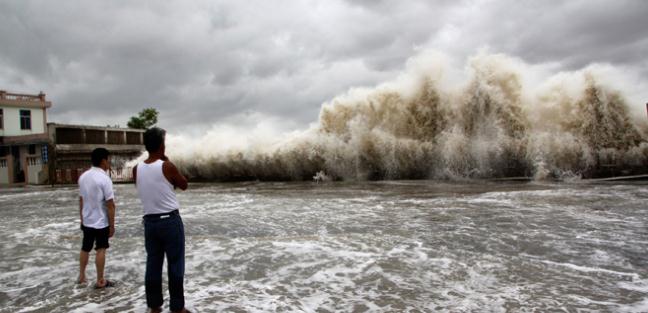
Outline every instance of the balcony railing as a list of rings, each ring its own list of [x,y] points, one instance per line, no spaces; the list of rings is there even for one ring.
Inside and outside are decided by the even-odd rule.
[[[60,184],[73,184],[77,183],[79,178],[88,168],[87,167],[83,168],[77,168],[57,169],[55,170],[56,182]],[[113,182],[133,182],[132,167],[125,167],[123,168],[111,169],[108,173],[110,177]]]
[[[25,101],[29,101],[40,102],[45,101],[45,97],[46,95],[42,92],[37,95],[11,93],[1,90],[0,91],[0,100],[6,100]]]
[[[42,157],[36,156],[34,157],[26,157],[26,161],[29,166],[33,166],[42,165],[41,158]]]

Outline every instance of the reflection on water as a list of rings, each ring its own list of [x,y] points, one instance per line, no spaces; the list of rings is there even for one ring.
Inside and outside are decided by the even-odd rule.
[[[179,194],[187,238],[187,264],[186,289],[188,305],[201,312],[303,312],[366,311],[425,312],[432,311],[477,312],[589,310],[631,312],[648,311],[648,209],[645,205],[648,193],[645,183],[616,185],[464,182],[458,183],[416,181],[363,183],[263,183],[191,185],[189,190]],[[141,312],[145,310],[143,279],[145,258],[139,202],[132,185],[117,185],[117,232],[108,254],[107,276],[119,282],[117,287],[101,291],[75,285],[81,236],[78,226],[77,190],[73,188],[33,188],[0,190],[0,251],[0,312]],[[94,277],[94,268],[89,266],[88,277]]]

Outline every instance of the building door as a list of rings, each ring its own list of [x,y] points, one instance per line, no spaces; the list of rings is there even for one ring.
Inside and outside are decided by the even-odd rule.
[[[13,182],[16,183],[21,183],[25,182],[25,173],[22,166],[21,162],[20,153],[20,147],[18,146],[13,146],[11,147],[11,151],[13,158]]]

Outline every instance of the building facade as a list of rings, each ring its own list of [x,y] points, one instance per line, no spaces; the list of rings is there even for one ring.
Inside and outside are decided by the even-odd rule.
[[[92,166],[90,158],[91,151],[99,147],[106,148],[110,153],[111,169],[109,173],[113,181],[132,181],[132,168],[128,163],[141,155],[144,150],[143,141],[143,134],[144,130],[123,128],[48,123],[49,144],[49,171],[51,184],[72,184],[76,183],[80,174]]]
[[[43,160],[43,153],[47,153],[47,149],[49,138],[47,132],[47,109],[51,107],[51,102],[46,100],[44,93],[34,95],[9,93],[0,89],[0,184],[18,184],[22,183],[37,184],[47,183],[48,169]]]
[[[128,161],[135,159],[144,151],[143,142],[143,130],[125,128],[47,123],[47,109],[52,106],[43,93],[36,95],[19,94],[0,91],[0,186],[7,186],[25,184],[75,184],[82,172],[91,167],[90,154],[97,147],[107,148],[111,154],[111,176],[114,181],[131,181],[132,177]]]

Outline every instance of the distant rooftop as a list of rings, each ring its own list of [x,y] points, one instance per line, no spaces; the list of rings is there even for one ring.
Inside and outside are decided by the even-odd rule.
[[[0,105],[15,106],[23,106],[43,108],[48,108],[52,106],[51,102],[46,100],[46,95],[42,91],[38,94],[35,95],[29,94],[11,93],[4,90],[0,90]]]

